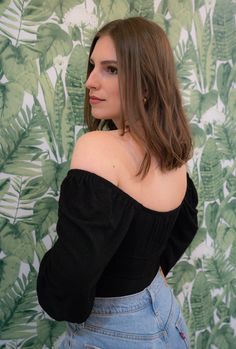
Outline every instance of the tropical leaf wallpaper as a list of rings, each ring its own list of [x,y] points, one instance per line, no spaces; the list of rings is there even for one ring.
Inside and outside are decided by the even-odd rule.
[[[169,275],[168,279],[180,301],[190,330],[192,349],[236,349],[236,88],[236,28],[235,24],[236,2],[229,0],[117,0],[1,0],[0,5],[0,199],[0,348],[11,349],[19,348],[36,349],[57,348],[65,328],[65,323],[56,322],[49,318],[38,305],[35,288],[39,262],[46,251],[54,242],[56,237],[55,230],[60,185],[68,170],[72,149],[76,139],[87,130],[83,125],[83,105],[86,64],[89,46],[94,33],[102,24],[113,19],[140,15],[159,23],[169,36],[175,55],[178,74],[185,106],[192,126],[195,144],[194,158],[189,162],[189,169],[199,194],[199,231],[195,239],[182,258]]]

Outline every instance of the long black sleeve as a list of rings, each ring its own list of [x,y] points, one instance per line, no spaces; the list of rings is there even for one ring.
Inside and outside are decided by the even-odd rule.
[[[129,201],[122,202],[122,197],[113,199],[113,188],[104,181],[98,181],[96,177],[90,176],[75,170],[70,170],[62,185],[60,196],[57,229],[58,239],[55,244],[44,256],[40,266],[37,285],[38,300],[43,309],[54,319],[80,323],[84,322],[91,312],[96,290],[96,285],[102,273],[122,241],[127,231],[133,210]]]

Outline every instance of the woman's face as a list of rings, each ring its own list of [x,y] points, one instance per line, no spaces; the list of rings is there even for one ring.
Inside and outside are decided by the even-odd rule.
[[[92,116],[97,119],[112,119],[116,126],[120,129],[121,113],[121,109],[119,88],[118,73],[116,50],[113,42],[110,36],[104,35],[98,39],[90,58],[90,62],[93,68],[87,80],[86,85],[89,91],[91,110]]]

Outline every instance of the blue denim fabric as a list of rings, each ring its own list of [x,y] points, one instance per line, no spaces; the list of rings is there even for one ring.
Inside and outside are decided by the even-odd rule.
[[[141,292],[126,296],[121,297],[101,298],[95,298],[93,309],[88,319],[83,324],[76,324],[68,323],[68,327],[66,335],[59,349],[163,349],[186,349],[190,348],[187,328],[181,312],[180,306],[173,293],[170,287],[166,285],[164,280],[159,271],[151,284]]]

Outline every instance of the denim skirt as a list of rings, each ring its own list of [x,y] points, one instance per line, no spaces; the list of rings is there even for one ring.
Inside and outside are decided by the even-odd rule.
[[[105,298],[96,297],[94,301],[94,305],[91,313],[87,320],[83,323],[78,324],[74,323],[68,323],[66,334],[59,348],[62,349],[186,349],[190,348],[187,327],[182,315],[179,303],[173,294],[172,290],[165,282],[159,271],[150,285],[141,292],[125,296]]]

